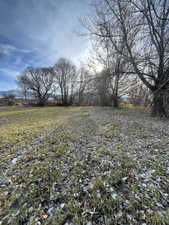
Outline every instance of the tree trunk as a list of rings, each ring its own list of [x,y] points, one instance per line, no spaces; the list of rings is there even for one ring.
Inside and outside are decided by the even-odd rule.
[[[46,101],[44,99],[40,99],[38,103],[38,105],[42,107],[45,106]]]
[[[168,94],[166,89],[160,89],[162,90],[158,90],[154,91],[153,96],[153,102],[152,115],[154,116],[165,117],[169,117],[169,112],[167,108],[168,108],[169,102],[165,100],[168,99]]]
[[[119,106],[119,101],[117,96],[114,96],[113,99],[113,107],[118,108]]]

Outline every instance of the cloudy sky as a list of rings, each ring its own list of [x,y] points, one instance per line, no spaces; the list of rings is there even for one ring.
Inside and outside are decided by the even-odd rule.
[[[5,90],[16,89],[16,77],[22,70],[28,66],[45,66],[54,64],[59,57],[66,57],[76,62],[85,55],[86,52],[89,47],[89,42],[84,38],[78,36],[76,31],[81,32],[81,26],[79,22],[79,18],[90,14],[89,0],[0,0],[0,91]]]

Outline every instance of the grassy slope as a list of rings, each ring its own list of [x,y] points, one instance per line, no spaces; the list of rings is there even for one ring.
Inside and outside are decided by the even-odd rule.
[[[28,224],[60,225],[65,224],[85,224],[89,225],[104,224],[108,225],[112,224],[150,224],[154,225],[169,224],[169,162],[168,158],[169,142],[169,123],[150,118],[144,113],[132,110],[114,111],[108,108],[89,108],[56,108],[28,109],[5,113],[0,111],[0,121],[7,120],[1,124],[3,131],[0,135],[4,135],[2,139],[1,178],[0,186],[1,190],[1,224],[9,224],[13,225]],[[23,149],[23,153],[16,162],[10,163]]]

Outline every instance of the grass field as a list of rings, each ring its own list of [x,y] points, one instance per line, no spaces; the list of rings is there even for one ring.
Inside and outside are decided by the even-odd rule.
[[[107,107],[46,107],[42,108],[0,107],[0,114],[0,225],[8,225],[76,225],[149,225],[169,225],[169,122],[153,118],[143,111],[132,109],[115,110]]]

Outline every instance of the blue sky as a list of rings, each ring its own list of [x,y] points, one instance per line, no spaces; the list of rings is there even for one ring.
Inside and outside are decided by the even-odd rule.
[[[16,82],[16,77],[22,70],[28,66],[44,66],[53,65],[59,57],[66,57],[76,62],[85,55],[86,51],[90,46],[88,41],[84,38],[78,36],[77,31],[81,32],[81,26],[78,18],[85,16],[90,14],[89,0],[0,0],[0,91],[14,89],[17,87]]]

